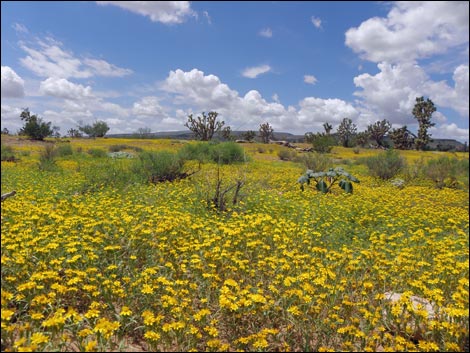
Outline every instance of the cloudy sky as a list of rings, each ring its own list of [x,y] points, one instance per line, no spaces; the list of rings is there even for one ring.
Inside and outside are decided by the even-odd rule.
[[[416,132],[417,124],[411,113],[416,97],[430,98],[438,109],[432,116],[436,126],[430,130],[432,137],[469,141],[469,3],[465,1],[429,2],[216,2],[151,2],[109,1],[87,2],[1,2],[1,127],[16,133],[23,124],[19,116],[24,107],[60,128],[62,134],[79,123],[92,123],[96,120],[105,120],[111,128],[109,133],[132,133],[143,127],[156,131],[184,130],[188,115],[214,110],[234,130],[258,130],[261,123],[269,122],[275,130],[298,134],[321,131],[323,123],[329,122],[335,130],[344,118],[351,118],[360,132],[377,120],[388,119],[396,128],[405,125]]]

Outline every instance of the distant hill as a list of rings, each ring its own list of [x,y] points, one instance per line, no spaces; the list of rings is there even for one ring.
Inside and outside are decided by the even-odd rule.
[[[155,132],[147,134],[143,137],[136,133],[130,134],[111,134],[105,135],[109,138],[134,138],[157,139],[166,138],[164,139],[185,140],[190,140],[194,139],[192,132],[185,130],[180,131],[173,131]],[[453,150],[465,150],[465,144],[453,139],[436,139],[429,143],[429,149],[434,150],[446,151]],[[274,132],[274,139],[286,141],[293,143],[304,142],[304,135],[297,135],[285,132]],[[242,139],[243,134],[247,131],[232,131],[231,134],[236,139]],[[384,141],[390,145],[394,145],[387,136]],[[220,135],[216,135],[214,139],[221,139]]]

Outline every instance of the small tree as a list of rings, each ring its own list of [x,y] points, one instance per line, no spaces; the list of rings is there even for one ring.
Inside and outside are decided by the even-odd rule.
[[[324,128],[327,135],[330,135],[331,129],[332,131],[333,126],[327,122],[326,121],[323,125]]]
[[[369,140],[369,133],[366,131],[361,132],[357,133],[356,138],[356,143],[362,147],[365,147]]]
[[[232,139],[233,141],[232,131],[230,126],[227,126],[221,130],[221,134],[223,139],[231,141]]]
[[[259,130],[260,137],[263,143],[269,143],[269,141],[272,137],[273,139],[273,129],[270,125],[268,122],[261,124]]]
[[[339,126],[337,131],[339,138],[340,141],[343,147],[350,147],[351,142],[352,138],[356,133],[357,129],[355,124],[353,124],[351,119],[345,117]]]
[[[77,129],[72,128],[67,131],[67,135],[73,138],[78,138],[82,137],[82,133]]]
[[[385,118],[384,120],[375,122],[375,123],[370,125],[367,127],[367,131],[370,137],[376,142],[378,146],[383,146],[383,142],[384,138],[388,132],[391,128],[391,124]]]
[[[89,124],[82,126],[81,125],[77,128],[82,132],[93,138],[98,137],[104,137],[109,129],[110,129],[106,122],[102,121],[95,121],[94,125],[89,125]]]
[[[205,112],[202,112],[202,117],[198,116],[196,120],[191,113],[188,117],[188,121],[183,125],[187,127],[194,133],[196,139],[203,141],[208,141],[212,139],[213,135],[217,132],[221,130],[224,125],[224,121],[217,121],[218,113],[214,111],[210,111],[206,117]]]
[[[251,130],[249,130],[242,134],[243,139],[247,140],[248,141],[252,141],[256,136],[256,132]]]
[[[396,129],[392,129],[389,135],[394,145],[394,149],[406,150],[410,149],[413,145],[414,141],[414,135],[408,130],[406,125],[401,128]]]
[[[135,134],[140,138],[145,138],[150,135],[151,131],[152,130],[148,127],[138,128]]]
[[[415,105],[412,112],[413,116],[417,119],[419,124],[418,135],[415,141],[415,145],[417,150],[424,150],[429,142],[433,140],[429,139],[431,135],[427,133],[427,130],[436,124],[431,122],[432,113],[436,111],[434,104],[429,98],[424,102],[424,97],[417,97]]]
[[[25,135],[29,137],[34,140],[38,140],[42,141],[44,138],[52,135],[54,131],[51,127],[51,122],[45,122],[40,118],[35,115],[31,115],[28,108],[25,108],[20,115],[21,120],[25,121],[25,125],[20,129],[19,134],[21,135]]]
[[[1,133],[1,134],[8,135],[9,135],[9,131],[8,128],[4,128]]]
[[[312,147],[315,152],[322,153],[329,153],[332,149],[335,144],[335,139],[331,135],[321,132],[323,133],[316,133],[308,132],[304,135],[305,137],[304,138],[305,142],[313,144],[312,145]]]

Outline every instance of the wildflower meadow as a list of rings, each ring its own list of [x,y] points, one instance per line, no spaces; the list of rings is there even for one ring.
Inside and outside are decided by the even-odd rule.
[[[382,151],[335,147],[329,155],[330,167],[342,167],[358,179],[351,193],[334,184],[327,194],[310,185],[301,190],[298,180],[308,168],[297,160],[279,160],[278,151],[285,147],[253,143],[240,145],[245,160],[225,164],[217,160],[187,159],[178,166],[179,179],[155,182],[141,172],[151,159],[138,158],[145,152],[179,152],[194,142],[168,140],[74,139],[59,143],[15,144],[2,138],[2,150],[8,142],[17,160],[1,161],[1,194],[16,190],[16,194],[1,202],[1,351],[382,351],[463,351],[468,348],[469,324],[469,215],[468,172],[443,177],[440,184],[420,173],[419,164],[445,157],[468,165],[468,153],[399,151],[409,166],[398,173],[394,182],[371,175],[360,159],[376,155]],[[410,303],[412,295],[424,299],[432,306],[433,314]],[[392,304],[385,295],[389,292],[402,294],[400,301]],[[112,154],[110,145],[120,145],[122,154]],[[48,144],[57,152],[47,155],[45,149]]]

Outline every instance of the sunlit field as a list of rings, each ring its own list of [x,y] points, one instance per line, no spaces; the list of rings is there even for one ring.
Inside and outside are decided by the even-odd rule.
[[[103,178],[102,174],[126,169],[133,159],[98,158],[86,152],[91,148],[107,151],[110,145],[124,144],[128,152],[138,154],[131,149],[176,151],[189,142],[169,140],[69,139],[74,154],[57,158],[54,167],[46,171],[37,167],[43,144],[30,145],[12,138],[8,141],[1,141],[11,145],[19,160],[15,162],[1,162],[1,194],[15,190],[17,194],[3,201],[1,206],[1,351],[463,351],[468,348],[469,316],[469,204],[468,181],[457,187],[436,188],[429,180],[407,180],[403,188],[369,176],[365,166],[354,163],[357,158],[377,154],[377,150],[334,148],[330,156],[335,164],[354,174],[360,181],[349,195],[338,187],[324,195],[311,186],[301,191],[297,180],[307,169],[299,163],[279,160],[277,154],[282,145],[243,144],[248,161],[229,165],[189,162],[185,168],[196,173],[185,179],[159,183],[121,182],[119,173]],[[227,185],[236,180],[243,180],[239,202],[222,212],[207,206],[206,198],[214,192],[216,175]],[[445,152],[399,151],[409,162],[436,158]],[[423,306],[413,307],[409,299],[412,295],[424,298],[433,305],[434,315],[429,314]],[[386,298],[385,292],[403,293],[401,301],[393,305]],[[468,153],[446,153],[458,159],[468,159]]]

